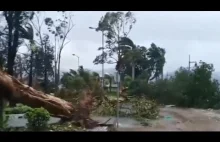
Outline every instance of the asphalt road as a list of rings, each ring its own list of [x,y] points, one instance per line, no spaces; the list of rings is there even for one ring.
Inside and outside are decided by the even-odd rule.
[[[153,120],[149,122],[149,126],[136,126],[128,128],[124,128],[122,127],[117,129],[117,131],[220,131],[220,111],[212,110],[192,109],[194,108],[184,109],[172,107],[168,107],[170,108],[161,108],[159,117],[157,120]]]

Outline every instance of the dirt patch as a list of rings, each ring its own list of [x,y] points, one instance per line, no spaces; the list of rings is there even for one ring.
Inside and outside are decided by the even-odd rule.
[[[150,126],[145,127],[129,128],[119,128],[118,131],[220,131],[220,115],[219,111],[196,109],[188,108],[190,109],[184,109],[172,107],[173,108],[161,108],[160,111],[160,117],[156,120],[154,120],[150,121]]]

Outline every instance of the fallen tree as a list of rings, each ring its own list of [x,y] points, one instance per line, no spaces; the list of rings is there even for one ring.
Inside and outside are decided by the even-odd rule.
[[[99,125],[96,121],[90,119],[89,117],[91,108],[92,108],[93,102],[94,101],[93,92],[89,90],[85,91],[82,98],[76,106],[73,106],[71,103],[61,99],[44,93],[40,91],[35,90],[35,89],[24,84],[15,78],[1,71],[0,72],[0,95],[1,99],[6,99],[10,102],[11,101],[29,106],[33,108],[37,108],[42,107],[46,109],[51,115],[57,117],[67,120],[73,120],[76,122],[78,122],[86,128],[90,128],[95,127]],[[8,95],[11,94],[10,96]]]

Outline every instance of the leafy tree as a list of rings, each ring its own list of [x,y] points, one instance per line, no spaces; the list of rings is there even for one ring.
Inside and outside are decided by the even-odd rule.
[[[3,40],[2,44],[8,43],[7,44],[7,49],[2,49],[4,50],[2,51],[7,50],[7,63],[6,61],[7,67],[7,72],[11,75],[13,76],[13,68],[17,51],[19,46],[22,42],[23,39],[31,39],[30,34],[31,36],[31,28],[26,24],[28,23],[27,19],[29,19],[33,18],[33,13],[30,11],[3,11],[2,13],[6,21],[6,25],[0,33],[1,33],[1,40]],[[3,115],[4,105],[3,98],[0,98],[0,123],[3,124]],[[14,102],[10,102],[11,107],[12,106],[16,106]],[[1,59],[2,63],[4,58]],[[2,128],[2,124],[0,127]],[[9,94],[8,94],[9,96],[11,95]]]
[[[20,44],[22,43],[22,39],[26,39],[30,40],[33,39],[32,34],[33,36],[33,31],[32,27],[29,27],[31,26],[26,24],[28,24],[28,20],[33,18],[34,13],[31,11],[3,11],[3,14],[6,20],[7,24],[6,29],[8,29],[4,31],[6,31],[7,40],[8,44],[8,52],[7,63],[8,73],[11,75],[13,75],[13,68],[16,55],[19,45]],[[24,25],[25,27],[25,28],[23,27]]]
[[[25,59],[27,63],[25,66],[25,70],[29,70],[28,72],[29,76],[33,77],[36,81],[40,82],[41,86],[42,87],[43,87],[45,92],[48,92],[48,86],[52,79],[54,75],[53,69],[54,51],[54,47],[50,45],[49,37],[48,35],[44,35],[42,43],[43,43],[43,47],[39,46],[35,46],[35,48],[30,48],[29,44],[28,46],[27,44],[29,51],[32,53],[25,56]],[[30,71],[32,67],[33,69],[33,73],[32,75]],[[31,64],[32,62],[32,66]],[[42,79],[43,77],[43,81]]]
[[[208,64],[204,62],[200,61],[200,63],[199,65],[194,67],[192,76],[192,80],[189,84],[187,88],[187,92],[186,93],[189,99],[188,106],[199,107],[207,108],[213,106],[213,104],[209,102],[213,102],[212,98],[216,95],[216,92],[218,96],[219,95],[218,92],[219,92],[219,88],[218,84],[216,80],[213,81],[212,78],[212,74],[214,70],[214,68],[212,64]]]
[[[217,80],[211,78],[214,68],[212,64],[208,64],[204,62],[201,62],[190,71],[187,69],[182,67],[176,71],[174,75],[169,78],[163,79],[158,80],[149,84],[143,80],[138,78],[132,82],[130,86],[129,91],[131,95],[145,95],[151,98],[156,99],[159,103],[164,104],[172,104],[183,107],[209,108],[219,108],[220,94],[219,84]]]
[[[61,54],[63,49],[70,41],[67,40],[68,35],[74,26],[72,19],[72,14],[64,11],[62,11],[62,17],[55,20],[55,22],[52,18],[48,17],[44,19],[45,23],[48,27],[48,31],[54,36],[55,40],[55,76],[55,80],[56,88],[59,84],[60,80],[60,70]]]
[[[120,72],[121,72],[121,65],[122,67],[121,61],[123,54],[122,56],[122,51],[124,47],[125,46],[121,46],[120,42],[122,38],[123,37],[127,37],[136,21],[135,17],[134,17],[132,12],[125,12],[127,13],[119,12],[107,12],[104,17],[99,23],[98,30],[101,29],[103,32],[104,30],[107,32],[106,35],[107,40],[106,41],[107,44],[106,47],[104,47],[105,52],[100,55],[96,56],[95,61],[94,59],[94,64],[99,64],[105,62],[110,64],[117,63],[116,66],[116,70]],[[102,50],[102,48],[97,49],[100,50]],[[115,56],[116,54],[116,58]]]
[[[34,28],[36,33],[36,38],[35,42],[36,46],[36,50],[34,54],[33,53],[31,49],[31,54],[30,56],[33,60],[33,70],[35,70],[33,76],[35,76],[35,79],[38,80],[41,82],[42,87],[43,87],[45,92],[49,91],[47,89],[50,81],[54,75],[53,72],[53,66],[52,66],[54,58],[54,53],[56,49],[54,50],[55,47],[50,44],[51,39],[48,33],[42,31],[42,30],[44,27],[45,26],[49,26],[45,22],[46,17],[43,21],[40,20],[42,12],[37,12],[39,11],[35,12],[34,17],[34,18],[30,20],[30,21]],[[44,78],[44,81],[41,81],[38,79],[40,78]]]
[[[124,53],[123,59],[123,63],[126,64],[130,64],[130,65],[132,69],[132,80],[136,79],[135,78],[135,67],[139,59],[140,61],[143,58],[142,53],[143,51],[140,50],[139,46],[136,46],[131,39],[130,39],[126,37],[125,37],[119,42],[121,42],[121,46],[122,46],[126,47],[124,51],[123,49],[123,55]]]
[[[63,73],[63,75],[61,79],[61,82],[64,88],[65,87],[67,89],[71,90],[80,91],[86,88],[92,88],[95,82],[97,81],[98,73],[92,72],[92,73],[88,71],[83,69],[83,67],[81,67],[77,70],[79,71],[75,71],[71,69],[69,70],[71,71]]]
[[[147,80],[147,82],[159,77],[163,72],[163,68],[165,63],[165,49],[158,47],[153,43],[152,43],[150,48],[147,49],[146,47],[142,46],[135,46],[131,40],[129,39],[127,38],[123,43],[123,45],[127,45],[134,48],[128,48],[128,49],[124,51],[125,56],[124,57],[124,69],[125,67],[124,73],[130,76],[134,75],[134,71],[136,77],[142,78]],[[130,44],[128,41],[130,40]],[[135,69],[134,67],[135,64]]]

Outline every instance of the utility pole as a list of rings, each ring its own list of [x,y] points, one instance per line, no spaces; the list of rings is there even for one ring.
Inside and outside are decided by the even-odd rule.
[[[196,63],[196,61],[192,61],[190,60],[190,56],[189,54],[189,59],[188,66],[189,72],[191,68],[190,69],[190,64],[194,63],[195,65]]]

